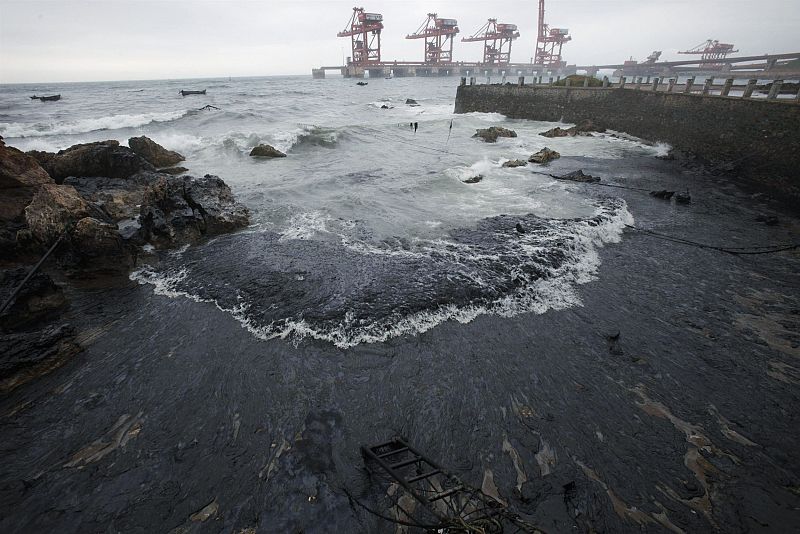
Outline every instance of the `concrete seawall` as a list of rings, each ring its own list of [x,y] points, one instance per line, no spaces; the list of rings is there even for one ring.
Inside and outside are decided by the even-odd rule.
[[[731,178],[751,190],[767,193],[800,209],[800,104],[792,100],[761,100],[678,93],[653,92],[623,88],[599,88],[495,85],[463,85],[458,88],[455,113],[482,112],[497,112],[512,118],[575,123],[588,118],[607,128],[623,132],[651,141],[669,143],[678,154],[695,156],[708,163],[730,169]]]

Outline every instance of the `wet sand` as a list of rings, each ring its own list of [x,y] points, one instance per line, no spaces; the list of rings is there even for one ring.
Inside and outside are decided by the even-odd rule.
[[[547,532],[710,532],[791,531],[800,528],[800,360],[800,250],[742,257],[670,242],[630,230],[620,243],[603,247],[597,280],[578,287],[584,306],[507,318],[484,315],[465,325],[449,321],[425,333],[343,350],[321,341],[259,341],[214,305],[154,295],[151,287],[125,282],[122,287],[72,290],[69,320],[78,327],[86,350],[67,365],[0,400],[0,445],[4,466],[0,479],[0,532],[253,532],[388,532],[392,528],[350,504],[345,490],[368,503],[381,502],[363,467],[358,447],[400,434],[476,487],[490,469],[501,496],[524,517]],[[592,194],[622,196],[639,227],[702,242],[737,247],[799,241],[798,219],[777,211],[720,179],[679,173],[675,163],[646,158],[620,160],[616,177],[607,176],[608,162],[564,157],[546,171],[558,174],[580,168],[609,182],[653,189],[692,190],[692,205],[672,205],[641,192],[575,184]],[[770,227],[754,219],[777,213],[780,223]]]

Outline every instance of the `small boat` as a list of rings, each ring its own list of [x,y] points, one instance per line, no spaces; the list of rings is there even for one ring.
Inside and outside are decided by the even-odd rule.
[[[205,95],[206,93],[206,89],[202,90],[182,90],[179,92],[182,96],[193,95],[197,94],[198,95]]]
[[[363,82],[363,81],[361,82],[357,82],[356,86],[357,85],[360,86],[364,86],[368,85],[368,82]]]
[[[61,96],[60,94],[56,94],[58,95],[43,96],[39,96],[35,95],[30,97],[32,99],[37,99],[43,102],[46,101],[56,101],[60,100]]]

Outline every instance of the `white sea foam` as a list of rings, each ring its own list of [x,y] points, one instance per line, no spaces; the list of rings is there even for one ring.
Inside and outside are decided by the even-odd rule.
[[[532,278],[521,269],[513,274],[517,278],[528,281],[521,288],[492,302],[459,306],[453,304],[422,311],[386,321],[379,319],[367,325],[347,313],[340,325],[323,327],[312,324],[302,318],[295,319],[285,318],[277,322],[264,325],[254,322],[248,312],[251,306],[240,298],[235,306],[223,307],[215,300],[205,299],[177,287],[188,278],[186,268],[170,274],[161,274],[147,266],[131,274],[130,278],[141,284],[151,284],[155,293],[173,298],[184,297],[200,302],[208,302],[231,315],[253,335],[261,339],[291,339],[296,343],[305,338],[327,341],[341,348],[348,348],[363,343],[383,342],[396,336],[420,334],[444,322],[452,320],[467,324],[480,315],[493,314],[505,317],[511,317],[524,313],[542,314],[549,310],[563,309],[582,304],[576,286],[594,280],[600,263],[598,248],[606,244],[619,242],[626,224],[633,224],[633,219],[624,202],[619,200],[615,209],[610,213],[607,207],[598,207],[593,219],[571,221],[558,231],[546,236],[525,234],[514,239],[528,239],[519,249],[530,256],[530,262],[536,262],[537,254],[550,247],[565,246],[566,259],[556,267],[544,267],[548,276]],[[475,246],[443,240],[418,241],[414,250],[386,250],[362,243],[344,243],[347,248],[366,254],[406,255],[410,254],[446,257],[455,262],[469,261],[473,263],[485,260],[498,261],[498,255],[480,253]],[[317,213],[303,215],[304,228],[323,228],[325,217]],[[486,281],[478,279],[478,283],[485,285]]]
[[[9,138],[46,136],[53,135],[68,135],[86,133],[101,130],[110,130],[140,127],[151,123],[173,121],[186,115],[187,110],[177,110],[179,111],[139,114],[124,114],[70,121],[59,121],[46,123],[42,122],[29,124],[23,123],[0,123],[0,135]]]

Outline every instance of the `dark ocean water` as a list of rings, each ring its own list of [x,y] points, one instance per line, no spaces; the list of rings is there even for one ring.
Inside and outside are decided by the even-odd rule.
[[[0,86],[0,135],[18,149],[59,150],[76,143],[144,135],[186,156],[191,175],[219,174],[252,212],[252,226],[242,233],[163,257],[160,264],[139,269],[131,277],[165,295],[213,302],[236,317],[256,337],[322,338],[342,347],[425,331],[449,319],[467,322],[484,312],[506,316],[578,305],[575,287],[594,278],[598,265],[597,247],[620,240],[624,224],[633,221],[623,201],[586,196],[582,189],[525,168],[501,168],[506,159],[526,158],[546,145],[567,156],[580,156],[608,162],[609,171],[622,158],[655,155],[666,149],[604,134],[588,137],[549,139],[537,135],[555,124],[509,120],[498,114],[452,114],[457,78],[373,79],[366,88],[344,79],[311,80],[304,77]],[[476,129],[498,124],[516,130],[519,136],[489,145],[471,137]],[[265,161],[248,157],[251,147],[267,142],[288,153],[288,158]],[[29,94],[62,94],[59,102],[41,102],[28,99]],[[180,97],[180,89],[207,89],[207,95]],[[514,230],[517,221],[530,231],[520,234]],[[462,183],[480,173],[480,184]],[[405,105],[408,98],[416,99],[418,106]],[[221,109],[200,109],[209,104]]]

